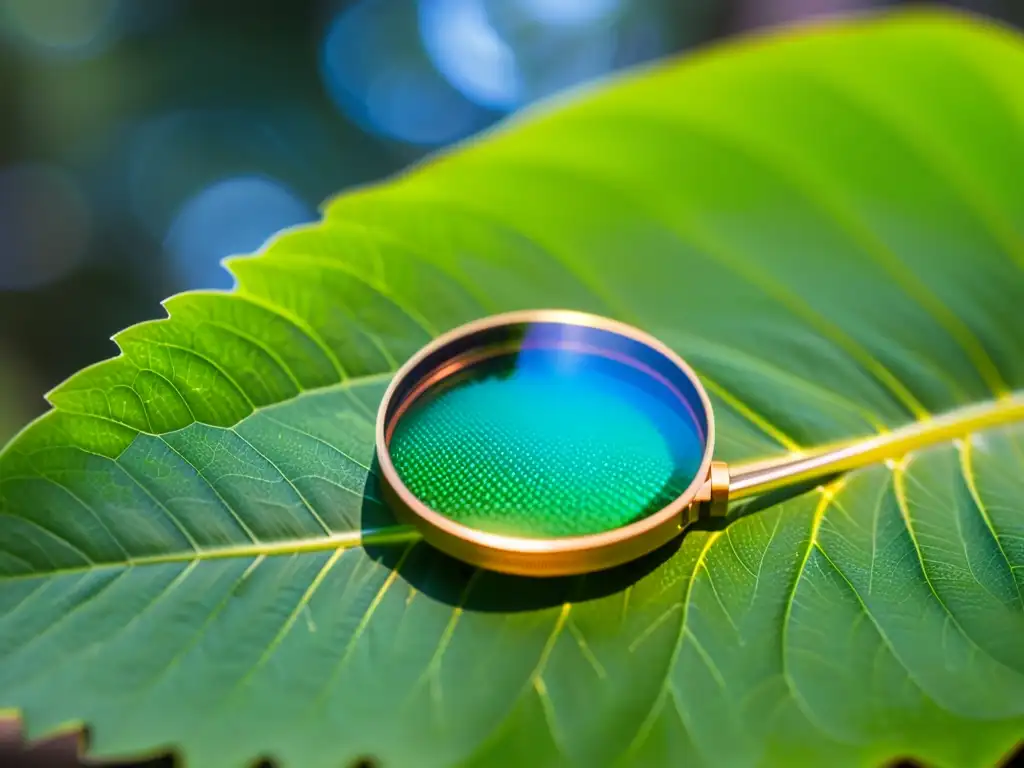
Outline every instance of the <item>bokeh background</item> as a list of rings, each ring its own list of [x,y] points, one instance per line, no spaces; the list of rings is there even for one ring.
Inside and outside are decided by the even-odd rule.
[[[316,219],[319,202],[334,192],[385,177],[437,148],[465,139],[532,101],[624,67],[670,55],[747,30],[825,15],[905,4],[880,0],[0,0],[0,444],[46,407],[42,394],[82,366],[117,353],[109,337],[129,324],[161,316],[160,299],[189,288],[229,288],[232,279],[218,264],[223,256],[254,251],[279,228]],[[964,0],[959,6],[1019,25],[1024,24],[1024,0]]]
[[[0,444],[46,407],[42,394],[75,370],[116,353],[110,334],[132,323],[162,315],[158,301],[182,289],[231,287],[231,278],[218,264],[224,256],[255,251],[275,230],[316,219],[319,202],[337,191],[386,177],[433,150],[467,138],[534,100],[614,71],[757,28],[910,3],[863,0],[0,0]],[[28,751],[18,746],[14,724],[0,724],[0,765],[74,765],[74,742],[64,739]],[[954,5],[1019,26],[1024,25],[1024,0],[964,0]]]

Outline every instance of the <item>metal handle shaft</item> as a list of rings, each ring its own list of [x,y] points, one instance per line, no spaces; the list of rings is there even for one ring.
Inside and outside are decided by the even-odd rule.
[[[830,476],[883,461],[898,458],[914,450],[959,437],[963,437],[975,431],[1024,419],[1024,394],[1015,393],[994,401],[966,407],[910,424],[887,433],[839,444],[804,454],[792,454],[776,459],[733,466],[730,473],[729,500],[738,500],[773,490]]]

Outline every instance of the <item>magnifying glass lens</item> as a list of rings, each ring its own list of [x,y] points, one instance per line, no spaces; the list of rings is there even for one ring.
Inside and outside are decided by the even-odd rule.
[[[601,533],[632,523],[663,508],[690,486],[705,454],[706,416],[689,382],[650,348],[611,333],[587,329],[584,339],[576,329],[569,335],[554,326],[500,348],[470,350],[444,367],[446,372],[431,377],[393,422],[388,449],[395,469],[406,488],[427,507],[459,523],[488,533],[527,538],[556,538]]]

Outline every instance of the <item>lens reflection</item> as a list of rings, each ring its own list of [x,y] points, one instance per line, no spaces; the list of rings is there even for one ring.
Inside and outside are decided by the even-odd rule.
[[[472,353],[456,374],[444,378],[417,397],[396,423],[389,443],[392,462],[406,487],[428,507],[462,524],[487,532],[520,537],[545,538],[585,535],[616,529],[658,511],[687,488],[699,467],[705,447],[705,418],[689,380],[675,382],[643,363],[619,352],[567,341],[563,334],[558,342],[498,353]]]

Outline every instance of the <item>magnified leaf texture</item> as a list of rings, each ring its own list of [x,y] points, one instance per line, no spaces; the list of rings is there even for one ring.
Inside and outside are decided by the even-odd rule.
[[[921,13],[820,26],[715,48],[528,111],[482,138],[385,183],[332,200],[319,224],[282,233],[256,257],[232,260],[235,291],[183,294],[165,302],[169,317],[119,333],[120,356],[82,371],[50,393],[51,411],[20,434],[0,455],[0,705],[20,716],[30,739],[84,725],[93,757],[116,758],[174,750],[190,767],[244,766],[263,756],[288,767],[346,766],[368,757],[380,766],[862,766],[907,757],[946,767],[997,763],[1024,734],[1024,430],[1011,422],[804,490],[738,505],[724,530],[692,530],[665,551],[612,573],[536,581],[479,572],[441,556],[398,527],[379,500],[372,460],[375,409],[395,367],[433,336],[473,318],[519,308],[566,307],[612,316],[655,334],[692,363],[714,400],[720,459],[749,462],[877,433],[979,403],[1018,403],[1024,386],[1024,43],[1014,33],[957,16]]]

